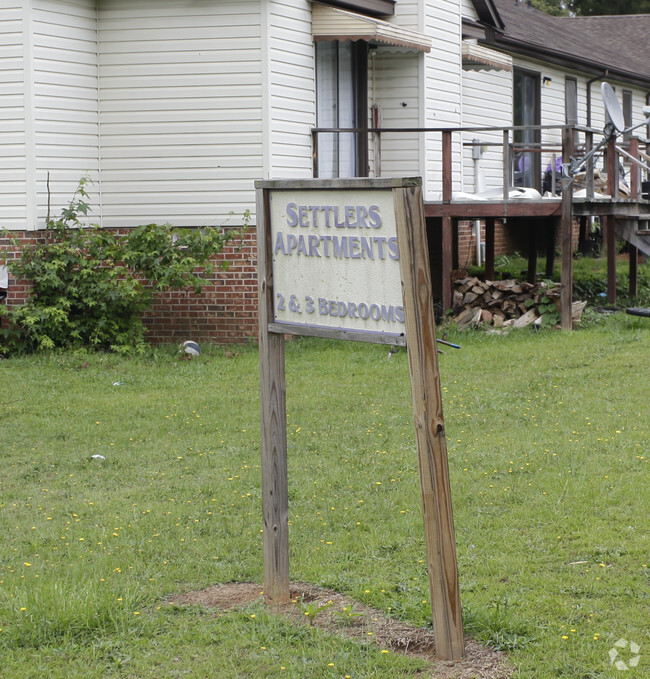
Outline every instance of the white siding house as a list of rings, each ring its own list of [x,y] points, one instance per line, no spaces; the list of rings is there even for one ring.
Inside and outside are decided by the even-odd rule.
[[[315,42],[322,37],[313,33],[311,0],[17,0],[0,10],[0,32],[2,36],[0,109],[5,123],[0,131],[3,173],[0,227],[21,231],[42,228],[48,216],[54,217],[69,201],[81,176],[91,178],[92,221],[107,227],[127,227],[154,221],[189,226],[221,223],[254,208],[254,181],[260,178],[313,176],[312,128],[318,124]],[[394,21],[397,38],[390,32],[373,43],[367,75],[369,96],[360,126],[367,126],[373,102],[379,104],[386,123],[402,127],[424,125],[422,77],[423,51],[429,38],[416,32],[413,23],[422,24],[423,14],[417,0],[411,0],[407,12],[398,18],[348,12],[345,18],[370,22],[369,27],[382,33]],[[387,174],[422,174],[421,143],[416,134],[409,140],[386,141],[381,170]],[[391,0],[373,0],[379,8],[392,6]],[[336,38],[357,38],[344,32]]]
[[[318,150],[313,145],[312,128],[374,125],[377,119],[386,128],[418,128],[507,126],[516,123],[513,99],[517,72],[533,74],[541,84],[538,117],[541,125],[566,123],[566,79],[575,81],[577,123],[604,126],[604,113],[594,78],[599,65],[589,64],[588,55],[552,53],[524,30],[530,9],[501,0],[198,0],[5,0],[0,10],[0,173],[0,228],[35,230],[67,204],[81,175],[92,178],[92,219],[107,227],[127,227],[154,221],[190,226],[219,223],[254,207],[253,181],[260,178],[311,177],[317,150],[329,173],[335,153],[341,156],[352,135],[320,134]],[[423,176],[426,200],[439,200],[442,185],[440,132],[386,133],[369,139],[368,149],[351,149],[338,171],[358,175]],[[453,137],[453,191],[467,192],[501,182],[504,171],[498,131],[472,131]],[[640,121],[650,85],[647,67],[635,65],[613,72],[612,83],[628,97],[631,120]],[[575,30],[604,31],[601,23],[544,16],[560,34],[574,35]],[[333,50],[322,49],[321,65],[330,63],[329,75],[318,72],[318,49],[321,44],[339,44],[341,64],[332,70]],[[472,154],[474,138],[483,142],[481,159]],[[616,58],[612,50],[603,52],[603,59]]]
[[[451,269],[471,260],[472,250],[480,254],[481,224],[475,212],[452,213],[473,192],[503,192],[504,175],[515,184],[541,189],[543,171],[560,149],[560,126],[569,122],[602,130],[606,118],[598,87],[605,75],[621,99],[628,124],[640,123],[650,95],[650,15],[631,17],[552,17],[534,10],[523,0],[0,0],[0,228],[27,240],[67,206],[82,176],[90,177],[91,223],[122,229],[153,222],[192,227],[226,223],[237,226],[248,209],[255,223],[255,179],[373,176],[422,176],[436,293],[449,307]],[[167,341],[191,328],[194,337],[232,341],[255,335],[257,322],[254,231],[247,232],[245,249],[223,255],[238,263],[200,298],[164,299],[150,320],[151,337]],[[0,293],[9,305],[22,304],[29,290],[0,267]],[[552,132],[508,131],[513,159],[504,161],[504,128],[520,125],[556,126]],[[451,129],[451,177],[442,175],[442,129]],[[450,180],[453,206],[442,205],[443,180]],[[494,221],[491,217],[490,256],[494,257]],[[554,150],[539,151],[538,142],[552,143]]]

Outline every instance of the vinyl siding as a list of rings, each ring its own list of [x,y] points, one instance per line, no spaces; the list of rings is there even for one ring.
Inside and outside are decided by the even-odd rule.
[[[513,124],[513,77],[511,72],[479,71],[465,71],[463,77],[463,126],[508,126]],[[515,57],[513,66],[541,74],[540,78],[550,78],[550,83],[541,86],[541,124],[548,126],[561,126],[565,124],[565,80],[567,76],[575,78],[577,82],[578,106],[578,125],[585,126],[587,122],[587,76],[575,71],[565,70],[536,61]],[[485,188],[502,187],[502,147],[488,147],[479,165],[485,178]],[[594,145],[601,140],[600,134],[605,124],[605,114],[600,89],[600,81],[592,82],[591,127],[595,130]],[[552,161],[553,152],[558,158],[561,154],[561,128],[542,131],[542,142],[549,149],[542,154],[540,160],[542,172]],[[607,81],[616,88],[620,102],[623,88],[633,91],[633,124],[642,122],[644,118],[642,111],[645,101],[645,92],[614,81]],[[463,155],[463,191],[474,191],[474,162],[471,157],[471,148],[465,148]],[[478,137],[482,140],[501,143],[502,137],[500,132],[467,133],[465,141],[471,141],[472,137]],[[579,143],[584,145],[584,134],[579,134]],[[641,129],[638,136],[644,136]],[[604,162],[601,157],[597,164]]]
[[[472,127],[508,126],[512,124],[512,71],[475,71],[463,71],[463,126]],[[463,178],[462,191],[473,193],[475,189],[475,168],[479,171],[484,179],[482,188],[487,189],[501,187],[503,182],[502,142],[503,136],[499,131],[464,132],[463,142],[471,142],[475,138],[487,143],[477,168],[472,157],[472,147],[463,147]],[[489,146],[494,142],[499,146]]]
[[[305,0],[276,0],[269,3],[268,23],[269,31],[268,43],[269,57],[265,62],[268,66],[269,100],[268,104],[270,149],[267,177],[278,178],[311,177],[313,172],[311,130],[316,125],[315,86],[315,66],[314,47],[311,32],[311,4]]]
[[[383,127],[413,128],[426,126],[424,79],[424,61],[431,55],[418,52],[405,52],[396,48],[386,48],[383,55],[382,99]],[[427,180],[424,166],[425,150],[423,133],[382,134],[382,149],[381,162],[382,174],[395,177],[406,176],[422,176],[425,193]],[[430,0],[399,0],[395,6],[395,14],[390,21],[408,29],[429,35],[424,22],[424,7]]]
[[[103,225],[108,226],[131,226],[149,220],[189,226],[223,223],[233,211],[232,222],[254,203],[253,181],[261,176],[263,159],[261,24],[259,0],[241,0],[180,3],[175,0],[101,0],[99,15]]]
[[[426,127],[460,126],[461,120],[461,16],[459,3],[453,0],[439,0],[435,2],[425,1],[424,32],[433,37],[433,50],[425,56],[424,108]],[[425,153],[426,180],[425,185],[425,197],[429,199],[439,198],[442,191],[442,170],[441,135],[437,133],[429,133],[426,138]],[[461,188],[461,148],[460,135],[454,135],[452,152],[453,166],[454,190]]]
[[[25,73],[25,53],[23,31],[27,29],[21,2],[6,3],[0,9],[0,144],[2,150],[0,157],[0,229],[27,229],[27,209],[26,205],[27,179],[26,157],[27,153],[26,138]]]
[[[427,2],[427,0],[399,0],[395,5],[395,15],[389,19],[391,23],[395,23],[405,28],[422,32],[423,28],[421,7],[423,2]]]
[[[94,3],[89,0],[36,0],[33,5],[33,57],[34,139],[36,159],[37,213],[37,225],[44,226],[50,202],[50,216],[54,217],[69,203],[81,177],[86,174],[97,183],[99,166],[99,129],[97,91],[98,84],[96,19]],[[95,220],[99,217],[97,205],[93,205]]]
[[[374,57],[374,103],[381,105],[383,128],[411,128],[419,126],[420,107],[419,76],[419,54],[399,52],[387,48],[379,47]],[[416,176],[420,174],[420,134],[408,133],[381,133],[381,175],[389,177]]]

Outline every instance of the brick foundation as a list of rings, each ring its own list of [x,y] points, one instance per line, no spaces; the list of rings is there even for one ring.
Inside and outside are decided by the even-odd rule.
[[[246,232],[241,242],[227,245],[222,252],[213,259],[217,267],[200,295],[188,290],[157,293],[151,309],[143,319],[147,328],[147,339],[153,343],[175,342],[191,339],[195,341],[222,344],[241,343],[252,339],[256,340],[258,335],[256,238],[255,229],[251,227]],[[219,265],[225,261],[229,263],[228,270],[222,270]]]
[[[178,342],[189,339],[199,342],[230,344],[256,340],[258,336],[256,230],[251,226],[240,241],[227,245],[223,252],[214,258],[216,267],[201,295],[189,290],[156,293],[152,308],[143,318],[147,331],[147,339],[153,343]],[[495,256],[519,252],[525,255],[528,247],[526,223],[516,220],[508,220],[507,224],[497,221],[495,225]],[[476,263],[474,221],[458,222],[454,268],[465,268]],[[6,302],[10,307],[25,304],[29,291],[29,282],[15,280],[10,275]],[[440,272],[440,226],[436,220],[429,220],[428,231],[432,269]],[[38,232],[12,232],[11,237],[28,243],[40,237]],[[538,231],[538,249],[542,256],[546,251],[541,227]],[[433,276],[434,297],[440,297],[440,281]],[[0,237],[0,250],[9,247],[9,238]],[[576,220],[574,232],[574,243],[578,243],[578,224]],[[218,266],[224,261],[230,262],[229,268],[224,271]],[[481,241],[485,240],[485,224],[481,223]],[[18,256],[10,250],[9,258]]]
[[[256,231],[252,226],[245,233],[242,239],[227,245],[213,260],[216,266],[215,272],[208,277],[209,282],[199,296],[191,290],[176,290],[156,293],[152,307],[143,318],[147,331],[147,340],[153,343],[167,343],[191,339],[195,341],[222,344],[241,343],[258,337]],[[9,284],[5,303],[11,307],[26,303],[30,287],[28,281],[18,281],[9,274]],[[26,243],[39,239],[38,232],[11,232],[11,238]],[[2,237],[0,243],[2,249],[9,247],[10,238]],[[222,270],[220,266],[226,260],[229,264],[228,270]],[[15,252],[9,251],[8,259],[17,256]]]

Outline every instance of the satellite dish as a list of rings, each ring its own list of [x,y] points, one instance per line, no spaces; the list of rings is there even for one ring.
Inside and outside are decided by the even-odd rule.
[[[643,111],[644,115],[648,116],[646,120],[636,125],[626,128],[624,114],[614,89],[606,82],[601,82],[601,93],[608,119],[603,132],[603,139],[580,159],[571,158],[571,163],[563,164],[563,177],[572,177],[584,168],[588,160],[596,155],[605,146],[620,133],[626,134],[644,125],[650,125],[650,111],[644,107]],[[650,172],[650,166],[637,162],[639,166]]]
[[[625,123],[623,111],[615,92],[611,86],[606,82],[602,82],[601,87],[601,92],[605,108],[611,122],[617,132],[625,132]]]

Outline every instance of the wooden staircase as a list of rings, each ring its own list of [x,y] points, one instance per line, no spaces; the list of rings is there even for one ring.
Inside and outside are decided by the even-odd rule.
[[[618,237],[625,240],[635,247],[646,256],[650,258],[650,215],[643,215],[639,218],[631,219],[616,219],[616,232]]]

